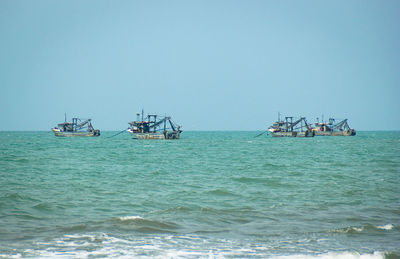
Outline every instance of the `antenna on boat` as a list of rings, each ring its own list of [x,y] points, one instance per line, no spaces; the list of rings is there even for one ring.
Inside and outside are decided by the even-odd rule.
[[[67,116],[65,112],[64,116],[65,114],[65,122],[67,122]]]
[[[136,120],[137,121],[141,120],[140,119],[140,113],[139,112],[135,114],[137,115]]]
[[[278,123],[280,120],[280,112],[278,112]]]
[[[142,121],[144,121],[144,110],[142,108]]]

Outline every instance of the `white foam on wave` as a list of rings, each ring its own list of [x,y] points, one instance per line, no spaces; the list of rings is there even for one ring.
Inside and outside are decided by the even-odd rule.
[[[362,232],[364,229],[364,227],[348,227],[346,228],[333,230],[332,232],[341,233],[347,233]]]
[[[357,232],[362,232],[364,229],[364,227],[350,227],[349,230],[353,230]]]
[[[143,219],[141,216],[125,216],[117,218],[122,221],[132,220]]]
[[[390,224],[387,224],[383,226],[377,226],[376,228],[380,229],[389,230],[393,229],[394,225]]]
[[[96,234],[85,234],[81,235],[77,234],[71,235],[64,235],[62,238],[54,240],[52,243],[48,243],[43,249],[32,250],[31,248],[24,251],[27,255],[37,258],[75,258],[102,257],[133,258],[138,254],[131,248],[136,246],[138,243],[130,240],[122,239],[110,236],[104,233],[98,233]]]
[[[390,224],[385,224],[387,225],[377,226],[370,225],[358,227],[353,226],[341,229],[333,230],[332,232],[342,233],[346,233],[363,232],[364,231],[372,228],[373,229],[391,230],[394,228],[394,225]]]
[[[42,244],[38,244],[37,248],[24,250],[24,254],[29,257],[40,258],[77,258],[100,257],[131,258],[224,258],[228,257],[251,258],[259,257],[266,258],[287,259],[291,258],[318,259],[334,259],[338,258],[353,259],[379,259],[384,258],[384,253],[379,252],[362,254],[354,252],[332,252],[321,254],[300,254],[280,255],[274,255],[274,251],[269,247],[261,244],[257,245],[248,245],[231,240],[221,239],[214,239],[212,240],[202,239],[197,236],[183,236],[169,235],[153,237],[118,237],[101,233],[87,233],[81,234],[65,235],[48,243]]]
[[[274,257],[272,258],[279,259],[288,259],[292,258],[297,259],[338,259],[336,258],[345,259],[383,259],[385,258],[385,254],[381,252],[375,252],[371,254],[361,254],[354,252],[329,252],[325,254],[315,255],[300,255],[280,256]]]
[[[14,259],[19,258],[23,258],[23,256],[19,253],[14,255],[0,254],[0,258],[12,258]]]

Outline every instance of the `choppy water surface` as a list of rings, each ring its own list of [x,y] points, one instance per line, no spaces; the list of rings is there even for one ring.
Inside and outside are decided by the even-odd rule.
[[[178,141],[132,140],[128,134],[107,138],[116,132],[106,132],[99,138],[56,138],[49,132],[0,132],[0,257],[127,257],[174,257],[195,258],[200,257],[257,258],[274,257],[283,258],[300,257],[319,258],[347,256],[351,258],[392,258],[400,255],[400,132],[360,132],[354,137],[274,138],[267,136],[253,138],[258,132],[184,132]]]

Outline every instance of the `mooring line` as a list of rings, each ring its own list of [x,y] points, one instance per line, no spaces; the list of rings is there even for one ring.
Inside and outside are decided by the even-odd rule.
[[[266,133],[267,133],[268,136],[268,130],[264,131],[261,133],[253,137],[255,138],[260,136]]]
[[[106,138],[111,138],[116,136],[126,131],[126,130],[129,128],[125,129],[112,136]]]

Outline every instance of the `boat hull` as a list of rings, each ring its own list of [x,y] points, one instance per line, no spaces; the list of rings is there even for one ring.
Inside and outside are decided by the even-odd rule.
[[[298,132],[274,132],[270,134],[274,137],[296,137],[297,133]]]
[[[312,131],[306,131],[302,132],[297,132],[296,138],[297,137],[314,137],[315,135],[316,134]]]
[[[315,136],[354,136],[356,135],[356,131],[353,129],[349,130],[339,131],[315,131]]]
[[[91,137],[100,136],[100,131],[83,132],[69,132],[61,131],[56,129],[52,129],[53,132],[55,136],[60,137]]]
[[[314,137],[314,132],[310,131],[298,132],[294,132],[295,131],[291,132],[271,132],[272,137]]]
[[[171,132],[153,133],[133,133],[131,132],[133,140],[134,139],[179,139],[180,135],[180,132]]]

